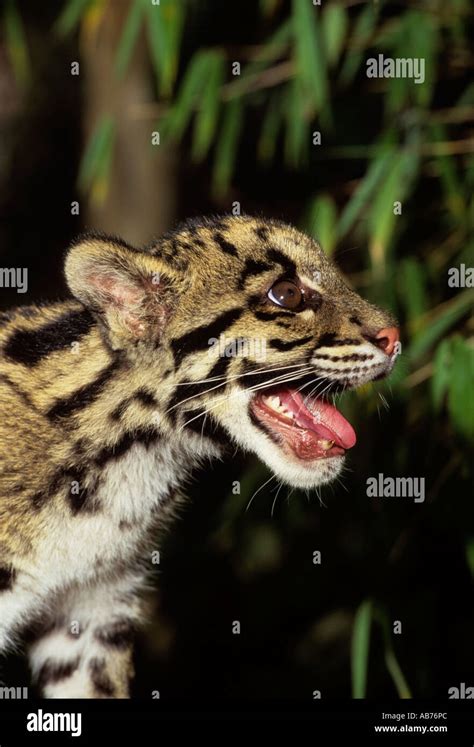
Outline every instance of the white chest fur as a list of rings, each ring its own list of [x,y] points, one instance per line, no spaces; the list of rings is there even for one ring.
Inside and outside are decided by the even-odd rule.
[[[137,556],[146,566],[149,547],[146,537],[153,522],[159,524],[160,504],[169,498],[170,494],[183,480],[190,465],[189,460],[185,466],[170,446],[162,443],[157,449],[137,444],[118,460],[109,462],[104,468],[95,500],[98,509],[93,512],[80,512],[75,515],[69,513],[55,514],[53,526],[49,526],[39,543],[35,564],[38,572],[37,581],[51,588],[59,588],[72,583],[86,581],[104,573],[112,573]]]

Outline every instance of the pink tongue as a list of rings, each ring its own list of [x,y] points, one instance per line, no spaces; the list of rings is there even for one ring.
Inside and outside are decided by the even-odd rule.
[[[309,399],[305,405],[301,393],[288,391],[283,398],[287,407],[291,408],[297,417],[298,422],[315,432],[322,438],[335,441],[336,445],[345,449],[352,448],[356,442],[356,434],[351,425],[335,407],[325,400],[317,399]]]

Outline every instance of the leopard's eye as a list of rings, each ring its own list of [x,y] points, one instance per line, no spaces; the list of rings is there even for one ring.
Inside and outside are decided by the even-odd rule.
[[[301,290],[294,282],[286,280],[280,280],[273,285],[268,292],[268,297],[271,301],[279,306],[289,309],[295,310],[301,306],[303,299],[303,294]]]

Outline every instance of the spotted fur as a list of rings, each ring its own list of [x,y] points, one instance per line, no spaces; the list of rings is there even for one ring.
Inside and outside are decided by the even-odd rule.
[[[251,387],[271,384],[282,371],[288,375],[304,366],[309,381],[316,376],[329,385],[356,386],[386,373],[392,364],[374,340],[379,330],[393,324],[392,318],[354,293],[314,240],[278,221],[231,216],[191,221],[140,251],[118,239],[99,235],[84,235],[68,250],[64,271],[74,299],[63,303],[17,309],[2,315],[0,354],[0,650],[6,650],[24,635],[34,676],[46,697],[126,697],[132,672],[132,639],[144,616],[140,594],[151,568],[154,531],[172,519],[181,500],[179,490],[191,470],[206,457],[217,457],[232,443],[257,454],[284,482],[308,488],[334,479],[342,466],[342,457],[307,466],[292,462],[250,412]],[[277,279],[294,277],[311,290],[311,304],[301,313],[278,307],[268,300],[267,291]],[[224,337],[227,345],[238,340],[265,340],[265,362],[252,355],[227,356],[211,349],[210,341]]]

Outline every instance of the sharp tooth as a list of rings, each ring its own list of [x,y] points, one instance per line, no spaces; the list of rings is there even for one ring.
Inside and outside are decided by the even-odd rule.
[[[331,449],[335,442],[333,440],[329,440],[323,439],[325,440],[320,440],[320,444],[321,446],[324,450],[328,450]]]
[[[268,406],[272,408],[273,409],[278,410],[280,407],[280,401],[278,396],[272,395],[270,396],[265,396],[264,398]]]

